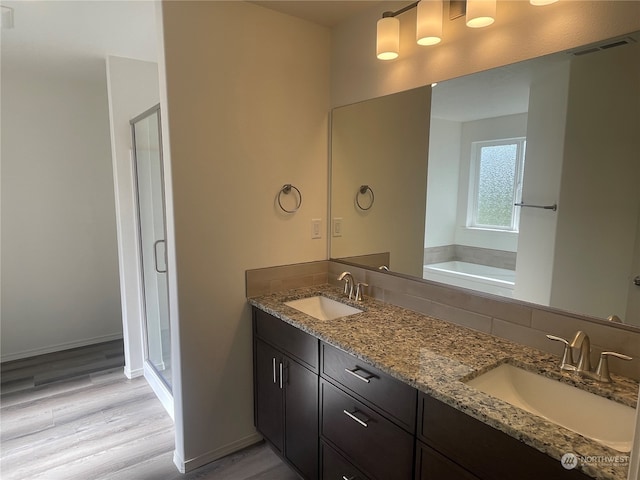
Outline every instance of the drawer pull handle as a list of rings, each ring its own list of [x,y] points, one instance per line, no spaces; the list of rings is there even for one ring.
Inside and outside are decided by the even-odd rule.
[[[272,358],[273,372],[273,383],[276,384],[277,382],[276,362],[276,358],[274,357]]]
[[[349,477],[345,476],[347,475],[343,475],[342,478],[342,480],[354,480],[357,478],[353,476]]]
[[[370,383],[370,378],[374,377],[374,375],[369,374],[369,377],[364,377],[355,372],[359,370],[363,370],[359,368],[356,368],[352,370],[345,368],[345,372],[346,372],[352,375],[362,381],[366,383]]]
[[[280,389],[283,389],[283,364],[281,361],[279,364],[279,372],[280,376],[279,381],[279,385]]]
[[[366,428],[368,425],[366,421],[361,420],[354,415],[354,414],[347,411],[348,410],[343,410],[343,413],[361,425]]]

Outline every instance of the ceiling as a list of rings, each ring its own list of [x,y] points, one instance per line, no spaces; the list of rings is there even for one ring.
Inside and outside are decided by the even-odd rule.
[[[353,0],[349,1],[325,0],[300,0],[296,1],[260,0],[256,0],[251,2],[277,11],[313,22],[323,26],[332,27],[341,23],[363,11],[368,9],[381,2],[381,0]]]
[[[1,56],[2,70],[19,69],[35,73],[42,72],[105,82],[105,56],[112,55],[156,62],[158,55],[156,44],[155,2],[146,0],[122,1],[113,0],[55,1],[32,0],[26,1],[0,0],[1,4],[14,9],[14,29],[2,29]],[[473,76],[475,86],[480,78],[484,85],[482,95],[465,94],[469,80],[465,77],[440,84],[434,92],[434,116],[461,121],[466,121],[482,117],[526,111],[530,72],[517,65]],[[252,3],[325,26],[332,27],[380,3],[376,0],[331,1],[305,0],[288,1],[270,0],[256,0]],[[449,99],[445,102],[438,102],[438,90],[449,92],[441,97]]]
[[[79,0],[51,0],[0,0],[1,5],[14,8],[14,29],[2,29],[0,59],[3,68],[27,70],[34,73],[43,72],[79,78],[91,78],[104,80],[104,60],[107,55],[112,55],[157,62],[155,12],[155,2],[147,0]],[[301,0],[293,1],[259,0],[253,3],[325,26],[331,27],[380,2],[367,0],[334,1]]]
[[[2,5],[14,8],[14,29],[2,29],[1,55],[2,69],[21,69],[36,73],[46,71],[48,75],[70,75],[80,78],[95,78],[98,74],[104,82],[105,56],[114,55],[155,62],[157,58],[154,2],[150,1],[9,1],[1,0]]]
[[[431,110],[434,117],[452,121],[465,122],[527,112],[528,108],[530,86],[535,76],[542,76],[546,71],[559,63],[569,61],[569,55],[560,53],[500,67],[445,81],[437,84],[433,89]]]

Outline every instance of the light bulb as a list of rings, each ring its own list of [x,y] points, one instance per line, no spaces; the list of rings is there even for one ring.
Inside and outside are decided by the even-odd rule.
[[[417,6],[416,40],[419,45],[434,45],[440,42],[442,38],[443,6],[442,0],[421,0]]]
[[[377,21],[377,58],[383,60],[391,60],[397,58],[399,54],[399,28],[400,24],[399,19],[392,17],[383,17]]]
[[[478,28],[485,27],[494,23],[496,11],[496,0],[467,0],[466,11],[466,26],[473,28]]]

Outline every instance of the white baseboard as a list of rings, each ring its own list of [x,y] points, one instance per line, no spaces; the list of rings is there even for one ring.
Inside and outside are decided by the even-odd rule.
[[[256,432],[224,446],[194,458],[184,461],[180,456],[177,451],[174,451],[174,462],[180,473],[187,473],[204,465],[219,459],[262,441],[263,437],[258,433]]]
[[[124,368],[124,372],[125,376],[129,379],[132,379],[143,375],[144,374],[144,370],[143,368],[135,369],[130,369],[126,364]]]
[[[177,468],[179,472],[179,473],[183,474],[187,473],[185,471],[185,463],[178,453],[177,450],[174,450],[173,459],[174,464]]]
[[[45,346],[13,353],[3,354],[0,358],[0,362],[10,361],[40,355],[52,353],[79,347],[87,346],[100,343],[121,339],[123,338],[122,332],[96,337],[53,345]]]

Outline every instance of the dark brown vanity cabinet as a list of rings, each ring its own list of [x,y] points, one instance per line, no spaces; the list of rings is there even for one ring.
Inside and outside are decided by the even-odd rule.
[[[320,432],[323,442],[322,480],[349,478],[385,480],[409,480],[413,478],[414,440],[417,394],[415,389],[346,353],[322,342],[321,347],[321,380],[320,384],[321,412]]]
[[[504,433],[421,392],[419,398],[417,457],[416,479],[421,480],[457,479],[464,480],[502,480],[515,477],[519,480],[586,480],[591,478],[578,471],[564,469],[560,462]]]
[[[292,466],[306,479],[318,479],[318,348],[319,340],[261,311],[254,309],[254,419],[257,430],[264,436],[288,463]]]
[[[559,461],[464,413],[411,387],[350,354],[331,346],[275,317],[260,310],[253,309],[255,424],[257,429],[292,467],[306,480],[500,480],[515,478],[522,480],[588,480],[587,476],[575,470],[565,470]]]

